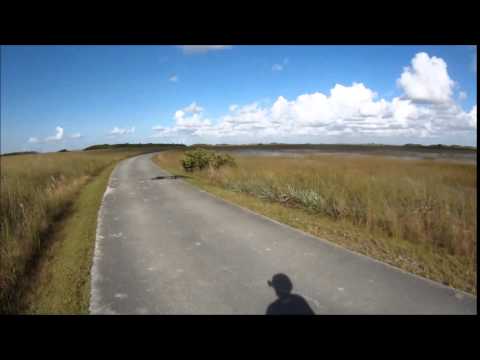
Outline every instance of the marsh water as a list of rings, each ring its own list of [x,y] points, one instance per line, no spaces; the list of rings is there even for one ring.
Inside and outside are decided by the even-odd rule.
[[[326,151],[315,149],[284,149],[280,150],[262,149],[237,149],[226,151],[233,155],[242,156],[276,156],[299,157],[312,155],[335,156],[346,156],[350,157],[367,156],[378,156],[403,159],[404,160],[429,160],[445,162],[452,162],[476,165],[477,159],[476,152],[467,152],[440,151],[436,152],[408,151],[377,150],[352,152],[347,150],[330,151]]]

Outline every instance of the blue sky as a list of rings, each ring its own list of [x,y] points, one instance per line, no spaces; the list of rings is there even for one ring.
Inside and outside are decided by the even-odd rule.
[[[277,142],[345,143],[374,142],[392,144],[412,142],[428,144],[442,143],[476,145],[476,46],[263,46],[205,46],[196,48],[176,46],[1,46],[1,151],[6,152],[28,150],[51,151],[63,148],[75,149],[98,143],[139,142],[208,142],[212,143]]]

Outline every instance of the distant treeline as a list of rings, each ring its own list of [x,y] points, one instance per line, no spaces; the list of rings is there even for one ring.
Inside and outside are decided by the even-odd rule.
[[[24,152],[14,152],[2,154],[0,154],[0,156],[8,156],[23,155],[34,154],[38,154],[38,152],[32,151],[26,151]]]
[[[182,147],[186,147],[186,145],[182,144],[156,144],[152,143],[142,144],[135,144],[125,143],[123,144],[108,144],[92,145],[82,150],[85,151],[93,150],[106,149],[129,148],[145,148],[149,147],[162,148]]]
[[[188,147],[193,148],[199,148],[222,150],[226,151],[231,150],[240,150],[244,149],[251,150],[257,150],[261,149],[268,150],[313,150],[336,151],[367,151],[402,150],[431,152],[442,151],[467,152],[476,152],[478,148],[470,146],[450,145],[437,144],[435,145],[409,144],[401,145],[387,145],[371,143],[367,144],[294,144],[271,143],[265,144],[260,143],[256,144],[244,144],[240,145],[220,144],[213,145],[207,144],[195,144]],[[82,150],[84,151],[106,149],[143,148],[153,148],[157,149],[170,148],[188,148],[183,144],[168,144],[164,143],[160,144],[151,143],[141,144],[142,143],[135,144],[125,143],[123,144],[106,144],[92,145]],[[0,156],[11,156],[18,155],[39,154],[35,151],[27,151],[23,152],[15,152],[0,154]],[[65,152],[69,150],[63,149],[58,152]]]

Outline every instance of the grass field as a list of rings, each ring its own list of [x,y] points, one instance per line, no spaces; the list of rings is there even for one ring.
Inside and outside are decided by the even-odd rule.
[[[106,176],[104,171],[121,159],[156,149],[146,147],[115,149],[9,156],[1,156],[0,201],[1,222],[0,227],[0,313],[17,313],[21,295],[27,287],[28,278],[36,275],[33,269],[39,267],[44,260],[42,256],[53,243],[69,240],[73,241],[75,247],[90,246],[94,243],[79,244],[75,241],[94,241],[94,235],[98,205],[105,188],[97,185],[91,199],[82,207],[78,207],[79,193],[100,174]],[[75,284],[75,276],[86,277],[90,269],[76,267],[70,276],[71,283]],[[55,275],[59,276],[69,269],[58,267]],[[72,255],[80,258],[86,254],[85,250]],[[55,296],[66,298],[70,296],[61,291]],[[67,226],[67,231],[58,236],[62,226]],[[58,308],[52,307],[51,311],[62,312],[62,307]],[[46,282],[50,286],[63,286],[54,282]],[[74,263],[82,259],[62,259]],[[77,223],[67,222],[76,217]],[[81,235],[83,230],[88,236]],[[38,282],[44,281],[37,277]]]
[[[88,314],[90,297],[90,270],[92,265],[95,242],[97,215],[110,174],[114,167],[113,163],[105,169],[82,189],[72,206],[71,215],[57,226],[49,241],[49,246],[45,246],[42,256],[30,270],[31,274],[23,285],[21,302],[17,303],[17,313],[36,314]]]
[[[154,159],[161,167],[173,173],[189,176],[189,181],[233,202],[356,251],[363,253],[404,269],[471,293],[476,293],[476,165],[423,160],[406,160],[369,156],[360,157],[307,155],[301,158],[253,156],[236,156],[238,167],[216,170],[211,169],[185,174],[180,164],[183,154],[179,151],[169,151],[159,155]]]
[[[189,176],[190,182],[228,200],[303,230],[415,273],[472,293],[476,293],[476,166],[435,161],[410,161],[372,156],[359,157],[306,155],[301,157],[236,156],[238,168],[225,168],[185,174],[180,165],[182,151],[167,151],[156,157],[155,162],[170,172]],[[116,162],[130,156],[159,149],[152,145],[145,146],[113,147],[102,145],[92,150],[42,154],[22,154],[0,157],[0,313],[87,313],[89,297],[89,276],[98,208],[111,170]]]

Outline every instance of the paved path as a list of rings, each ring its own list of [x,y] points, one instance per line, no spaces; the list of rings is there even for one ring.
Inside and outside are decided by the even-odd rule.
[[[122,161],[113,172],[100,210],[92,278],[91,314],[265,314],[268,305],[277,299],[274,292],[266,283],[276,273],[283,273],[289,276],[293,284],[293,292],[303,296],[316,314],[476,314],[476,298],[424,279],[408,274],[364,256],[356,254],[218,199],[178,179],[151,180],[157,176],[168,175],[151,162],[151,153]]]

